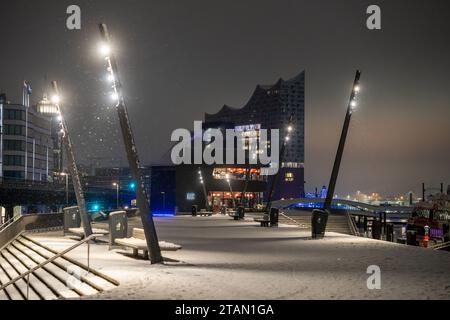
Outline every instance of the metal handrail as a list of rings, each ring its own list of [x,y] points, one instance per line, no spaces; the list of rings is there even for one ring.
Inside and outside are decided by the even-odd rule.
[[[14,216],[0,225],[0,232],[8,227],[9,225],[18,220],[23,216],[21,215],[17,215],[15,216]]]
[[[99,237],[103,236],[99,234],[93,234],[88,237],[82,240],[65,250],[57,254],[36,266],[19,276],[11,280],[5,284],[0,287],[0,291],[4,290],[7,287],[26,277],[28,277],[28,284],[29,282],[29,275],[33,273],[37,270],[41,268],[59,258],[83,244],[92,240],[98,237]],[[88,255],[88,268],[90,268],[89,263],[89,252]]]
[[[353,218],[349,212],[347,211],[346,213],[348,221],[348,223],[350,227],[351,231],[354,236],[360,236],[360,234],[357,228],[355,221],[354,222]]]

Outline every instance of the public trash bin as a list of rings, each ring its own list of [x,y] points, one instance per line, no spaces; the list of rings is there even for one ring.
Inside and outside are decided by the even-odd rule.
[[[372,223],[372,238],[374,239],[381,240],[382,224],[382,222],[378,220],[374,220]]]
[[[192,208],[192,215],[193,217],[197,216],[198,211],[198,207],[197,205],[193,205]]]
[[[277,227],[279,222],[279,209],[275,208],[271,208],[270,213],[270,223],[271,227]]]
[[[419,245],[417,243],[416,235],[417,237],[417,231],[413,230],[408,230],[407,233],[407,245],[415,246]]]
[[[239,219],[244,219],[245,217],[245,208],[241,206],[242,207],[238,207],[237,214],[238,212]]]
[[[329,212],[324,210],[318,209],[314,209],[312,215],[312,238],[315,239],[320,239],[324,237],[328,218]]]

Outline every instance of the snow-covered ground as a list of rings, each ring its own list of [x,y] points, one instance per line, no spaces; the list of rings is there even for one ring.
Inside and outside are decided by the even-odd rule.
[[[167,261],[166,265],[152,265],[147,261],[134,259],[121,249],[108,251],[108,244],[91,245],[91,266],[119,280],[121,284],[118,288],[90,298],[99,299],[302,299],[450,299],[450,253],[331,233],[324,240],[310,240],[310,233],[296,227],[262,228],[258,224],[250,222],[238,222],[222,216],[204,217],[156,218],[159,240],[181,244],[184,249],[174,252],[162,252]],[[34,238],[58,250],[68,247],[74,241],[54,234],[33,235]],[[372,265],[381,267],[381,290],[371,290],[367,289],[367,268]],[[86,247],[81,247],[69,255],[82,262],[86,262]],[[132,219],[129,226],[140,227],[140,219]]]

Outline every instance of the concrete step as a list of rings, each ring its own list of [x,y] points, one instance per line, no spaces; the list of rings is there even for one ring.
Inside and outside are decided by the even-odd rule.
[[[7,292],[1,291],[0,292],[0,301],[10,300],[9,299],[9,298],[6,293]],[[1,282],[0,284],[1,286]]]
[[[64,270],[68,270],[75,266],[81,269],[82,273],[81,280],[99,292],[114,289],[117,285],[110,282],[111,279],[107,276],[103,274],[98,272],[92,268],[90,269],[85,265],[68,257],[63,257],[65,258],[60,258],[54,261],[57,266]],[[21,241],[27,241],[42,249],[43,249],[44,256],[49,257],[57,253],[57,252],[50,248],[29,238],[26,237],[21,239]]]
[[[61,268],[59,265],[63,259],[59,258],[52,263],[47,265],[47,270],[53,274],[60,282],[62,282],[67,285],[70,281],[71,288],[66,286],[64,291],[60,292],[65,298],[68,295],[74,295],[71,291],[75,291],[79,296],[92,295],[97,294],[98,291],[84,282],[80,281],[82,279],[77,279],[77,275],[72,276],[72,275],[68,273],[71,269],[65,268]],[[43,248],[24,238],[21,238],[17,241],[32,251],[36,253],[35,257],[40,264],[49,258],[55,255],[54,254]]]
[[[13,300],[23,300],[23,298],[19,291],[15,285],[11,285],[4,290],[0,291],[2,293],[8,297],[8,299]],[[3,259],[4,258],[0,257],[0,281],[2,285],[8,283],[11,279],[3,268]]]
[[[65,279],[60,279],[54,275],[51,271],[51,263],[35,272],[36,276],[40,278],[41,282],[45,284],[46,288],[43,293],[44,299],[49,300],[61,298],[74,298],[79,297],[79,295],[66,288]],[[17,243],[13,243],[8,249],[13,253],[24,263],[29,267],[34,267],[45,260],[40,261],[39,259],[36,259],[36,253],[34,253],[30,250],[24,247]]]
[[[11,258],[9,254],[4,251],[0,252],[1,259],[0,263],[5,273],[9,279],[8,281],[14,279],[20,275],[14,267],[14,261],[11,265]],[[33,289],[31,285],[27,290],[27,282],[23,279],[17,281],[14,285],[21,295],[21,299],[26,299],[28,296],[28,300],[40,300],[41,298]],[[36,280],[35,276],[30,276],[30,282]]]
[[[351,234],[351,231],[348,225],[347,216],[329,216],[327,224],[327,232],[333,232],[345,234]],[[281,215],[280,214],[279,222],[283,224],[294,225],[299,225],[297,224],[303,225],[307,228],[311,229],[311,223],[312,217],[304,214],[300,215],[285,213],[283,213],[287,216],[292,219],[289,219]],[[294,221],[290,220],[293,219]]]
[[[46,281],[47,286],[53,291],[57,291],[57,296],[65,299],[76,298],[82,296],[82,292],[78,292],[66,286],[69,275],[65,272],[60,272],[59,268],[53,263],[50,263],[42,268],[41,271],[42,276]],[[47,259],[38,254],[37,252],[23,245],[19,240],[12,244],[15,248],[19,250],[37,265],[43,262]]]
[[[72,259],[61,257],[30,274],[29,279],[29,285],[27,289],[28,277],[17,281],[15,284],[9,286],[4,290],[0,291],[0,300],[25,300],[27,297],[31,300],[52,300],[62,298],[78,298],[82,296],[93,295],[105,290],[109,290],[116,287],[113,280],[108,281],[108,277],[94,270],[87,272],[88,267]],[[36,241],[25,236],[19,236],[5,248],[0,251],[0,285],[4,284],[44,262],[55,255],[56,251],[43,245]]]
[[[9,248],[5,248],[4,254],[8,259],[10,263],[14,265],[16,271],[21,274],[26,273],[30,269],[35,266],[30,260],[23,256],[18,252]],[[56,297],[42,280],[39,273],[34,273],[29,276],[30,287],[39,297],[39,299],[48,300],[55,299]],[[24,281],[28,281],[28,277],[26,277]]]

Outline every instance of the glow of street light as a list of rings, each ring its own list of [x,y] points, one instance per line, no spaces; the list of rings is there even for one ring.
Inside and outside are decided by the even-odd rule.
[[[62,120],[62,116],[60,115],[58,115],[57,118],[56,118],[58,122],[61,122]]]
[[[286,142],[290,141],[290,137],[288,136],[285,138]]]
[[[60,97],[58,95],[54,95],[51,100],[53,104],[59,104],[60,102]]]
[[[107,76],[107,80],[110,82],[114,82],[114,80],[115,80],[113,75],[112,74],[108,74]]]
[[[352,100],[350,105],[351,105],[352,108],[355,108],[357,106],[357,102],[354,100]]]
[[[115,187],[119,185],[117,183],[113,183],[114,188]]]
[[[99,47],[99,52],[104,56],[108,56],[110,54],[111,50],[110,46],[105,43],[102,43]]]
[[[358,93],[358,91],[359,93],[361,89],[359,85],[356,85],[354,88],[354,92]]]
[[[117,93],[116,94],[115,92],[111,94],[111,100],[116,101],[118,101],[119,97]]]
[[[287,128],[288,132],[292,132],[293,131],[293,127],[291,126],[290,126]]]

